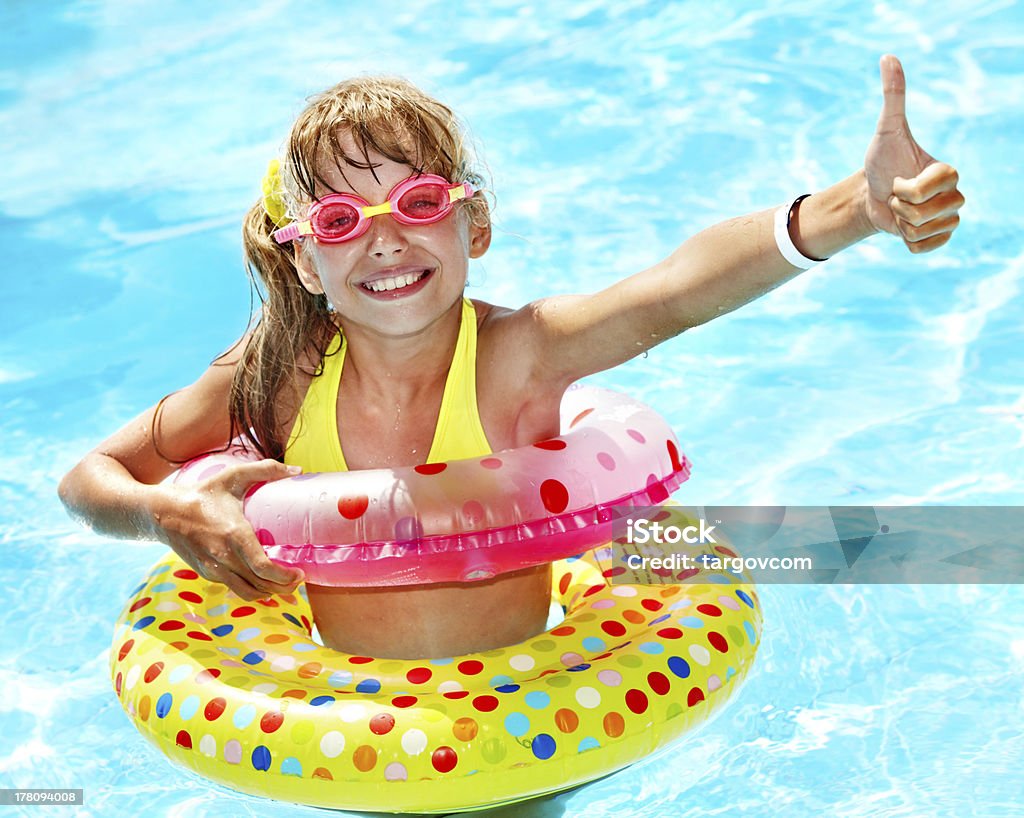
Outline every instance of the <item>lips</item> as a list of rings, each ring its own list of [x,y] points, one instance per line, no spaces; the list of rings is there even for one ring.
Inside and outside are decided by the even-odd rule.
[[[419,290],[430,277],[433,272],[433,268],[405,266],[380,271],[359,282],[358,286],[363,292],[375,297],[395,298],[410,294]]]

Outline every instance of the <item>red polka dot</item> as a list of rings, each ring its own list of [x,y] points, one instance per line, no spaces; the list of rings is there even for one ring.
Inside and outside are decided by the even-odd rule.
[[[643,692],[637,689],[631,689],[626,692],[625,701],[628,708],[634,713],[641,714],[647,710],[648,706],[648,698]]]
[[[148,604],[152,601],[152,597],[145,597],[136,601],[129,609],[129,614],[136,611]]]
[[[674,441],[669,438],[666,442],[667,449],[673,469],[676,472],[681,471],[683,467],[679,455],[678,449]]]
[[[406,708],[411,707],[417,703],[417,697],[410,695],[405,695],[401,696],[397,696],[392,699],[392,706],[399,708]]]
[[[729,557],[735,557],[737,556],[736,552],[735,552],[730,549],[719,545],[715,545],[715,550]]]
[[[676,579],[680,582],[684,582],[691,578],[699,573],[699,569],[695,567],[680,572],[676,575]]]
[[[594,408],[588,408],[579,413],[570,423],[570,428],[574,427],[578,423],[594,411]]]
[[[198,575],[195,571],[188,569],[181,569],[173,572],[173,576],[180,579],[189,580],[193,580],[198,579]]]
[[[475,500],[469,500],[462,505],[462,515],[466,524],[470,527],[482,527],[486,519],[486,511],[481,503]]]
[[[582,596],[588,597],[604,590],[608,587],[603,584],[596,584],[588,587]]]
[[[568,572],[563,574],[559,581],[558,585],[559,593],[564,595],[567,591],[572,579],[572,574]]]
[[[128,639],[120,648],[118,656],[118,660],[121,661],[127,656],[131,649],[134,645],[134,639]]]
[[[279,607],[279,603],[275,599],[271,598],[266,598],[268,599],[257,600],[257,604],[267,607],[274,608]]]
[[[372,717],[369,723],[369,730],[376,735],[384,735],[391,731],[395,724],[395,720],[393,716],[387,713],[381,713]]]
[[[116,676],[115,681],[115,690],[117,695],[120,696],[121,692],[122,680],[122,673],[119,671]]]
[[[443,773],[449,772],[455,768],[458,762],[458,757],[455,751],[451,747],[443,746],[435,750],[432,755],[431,760],[432,765],[438,772]]]
[[[261,730],[265,733],[272,733],[279,729],[284,720],[284,714],[278,711],[269,711],[261,718],[260,725]]]
[[[474,708],[482,712],[491,712],[497,708],[499,702],[496,697],[488,695],[483,695],[475,697],[472,703]]]
[[[364,495],[353,497],[343,497],[338,500],[337,507],[340,514],[345,518],[350,520],[354,520],[360,517],[366,512],[369,502],[368,496]]]
[[[159,676],[164,667],[164,663],[160,662],[156,662],[145,671],[144,680],[146,683],[150,683]]]
[[[635,429],[628,429],[627,434],[634,440],[641,444],[646,443],[646,439],[643,434],[639,431]]]
[[[475,660],[465,660],[457,665],[459,672],[465,675],[475,675],[480,673],[483,668],[482,662]]]
[[[498,469],[502,467],[503,463],[499,458],[491,457],[481,459],[480,464],[483,468],[492,469]]]
[[[243,496],[243,501],[248,499],[250,497],[259,489],[265,485],[267,481],[258,481],[250,486],[246,491]]]
[[[656,632],[658,636],[664,639],[678,639],[682,637],[682,632],[680,629],[671,627],[661,629]]]
[[[256,612],[256,608],[249,606],[240,606],[230,612],[230,616],[234,618],[242,618],[253,614]]]
[[[168,620],[161,623],[159,626],[159,631],[172,631],[181,629],[186,626],[183,622],[176,620]]]
[[[651,671],[647,677],[648,683],[652,690],[658,695],[666,695],[670,689],[670,683],[668,679],[663,673],[656,671]]]
[[[374,660],[372,657],[356,656],[352,656],[347,660],[353,664],[365,664],[370,663]]]
[[[271,545],[275,545],[276,543],[274,536],[268,529],[261,528],[256,530],[256,537],[260,544],[266,546]]]
[[[652,612],[660,610],[663,606],[662,602],[650,598],[646,598],[641,601],[641,606],[647,610]]]
[[[175,741],[176,745],[190,750],[192,749],[192,740],[190,735],[186,730],[182,730],[177,733]]]
[[[602,572],[602,576],[609,579],[623,574],[626,572],[626,568],[622,566],[617,566],[606,570]]]
[[[718,617],[722,615],[722,610],[715,605],[707,603],[696,606],[698,611],[703,614],[714,617]]]
[[[407,681],[412,684],[425,684],[432,676],[432,672],[429,668],[423,667],[416,667],[409,670],[406,675]]]
[[[646,485],[648,497],[652,503],[659,504],[668,499],[669,494],[664,486],[654,474],[648,476]]]
[[[721,653],[728,653],[728,645],[727,641],[723,635],[714,631],[710,631],[707,637],[709,642],[715,649]]]
[[[551,513],[555,514],[563,512],[569,503],[569,496],[567,488],[557,480],[550,479],[543,481],[540,487],[540,496],[545,508]]]
[[[692,707],[705,699],[703,691],[698,687],[692,687],[688,693],[687,700],[688,706]]]
[[[556,439],[548,439],[550,440],[541,441],[533,444],[535,448],[551,451],[560,451],[566,449],[566,444],[564,440]]]
[[[606,471],[614,471],[616,468],[616,463],[613,457],[609,454],[605,452],[600,452],[595,456],[598,462]]]
[[[185,601],[197,604],[203,602],[203,597],[196,593],[189,591],[183,591],[178,594],[179,598]]]
[[[221,670],[216,668],[206,668],[197,673],[195,679],[195,684],[203,684],[218,678],[221,674]]]
[[[428,476],[438,474],[444,471],[448,467],[446,462],[439,463],[421,464],[414,467],[414,471],[419,474]]]
[[[607,620],[601,623],[601,629],[610,636],[619,637],[623,636],[626,632],[626,628],[619,622],[614,620]]]
[[[206,706],[204,710],[204,716],[209,721],[214,721],[222,715],[226,708],[226,699],[218,697],[211,700]]]
[[[464,690],[458,690],[454,691],[450,691],[443,694],[445,698],[453,700],[458,700],[464,698],[469,695],[469,692]]]
[[[213,640],[213,637],[206,633],[199,631],[188,631],[187,636],[192,639],[199,641],[204,641],[208,642]]]
[[[575,628],[571,626],[560,626],[550,631],[551,635],[560,636],[567,636],[571,635],[575,633]]]

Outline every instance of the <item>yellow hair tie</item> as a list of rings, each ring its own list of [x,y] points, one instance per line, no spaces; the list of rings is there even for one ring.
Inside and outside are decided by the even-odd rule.
[[[282,227],[291,222],[286,213],[286,207],[283,196],[283,189],[280,172],[280,161],[276,158],[271,160],[262,182],[263,202],[265,210],[277,227]]]

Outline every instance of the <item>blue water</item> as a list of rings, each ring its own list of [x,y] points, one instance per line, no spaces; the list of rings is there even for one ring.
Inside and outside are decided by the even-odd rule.
[[[512,306],[555,292],[592,291],[659,260],[701,227],[833,183],[859,167],[880,107],[877,58],[892,51],[905,62],[912,129],[927,151],[958,166],[967,200],[961,230],[941,252],[916,258],[886,236],[873,238],[739,311],[686,334],[595,380],[642,396],[672,420],[695,470],[677,497],[691,504],[1020,504],[1024,482],[1024,253],[1019,186],[1024,118],[1024,10],[1013,2],[883,3],[452,2],[146,4],[97,2],[4,5],[0,11],[0,234],[5,252],[0,318],[0,593],[0,787],[85,787],[86,807],[47,809],[76,816],[312,816],[313,809],[264,802],[225,790],[171,766],[130,726],[109,686],[106,657],[113,623],[125,597],[164,547],[99,538],[66,518],[54,494],[59,477],[95,443],[168,392],[194,379],[247,322],[248,292],[240,261],[239,223],[304,97],[352,73],[402,73],[451,104],[470,124],[490,167],[497,201],[495,244],[472,271],[469,295]],[[1020,586],[763,587],[767,627],[752,678],[720,718],[669,753],[592,785],[505,815],[1019,815],[1024,744],[1024,589]]]

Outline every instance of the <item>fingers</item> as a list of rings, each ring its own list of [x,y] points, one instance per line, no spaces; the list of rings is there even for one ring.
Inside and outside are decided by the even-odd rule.
[[[910,179],[895,177],[893,181],[893,195],[897,198],[915,205],[924,203],[938,194],[947,191],[955,191],[959,180],[957,171],[950,165],[940,162],[932,162],[916,176]]]
[[[945,244],[959,224],[959,211],[965,202],[965,198],[957,188],[958,175],[955,169],[942,163],[933,163],[913,179],[896,178],[893,185],[894,193],[887,202],[895,218],[897,228],[910,252],[919,253],[931,251]]]
[[[879,122],[880,130],[884,122],[900,121],[905,119],[905,98],[906,86],[905,75],[901,64],[896,56],[889,54],[882,57],[880,61],[880,68],[883,96],[883,106]]]
[[[301,466],[289,466],[273,459],[266,459],[257,462],[240,464],[229,467],[212,479],[223,484],[232,494],[241,499],[248,493],[258,487],[253,484],[261,484],[301,474]]]

